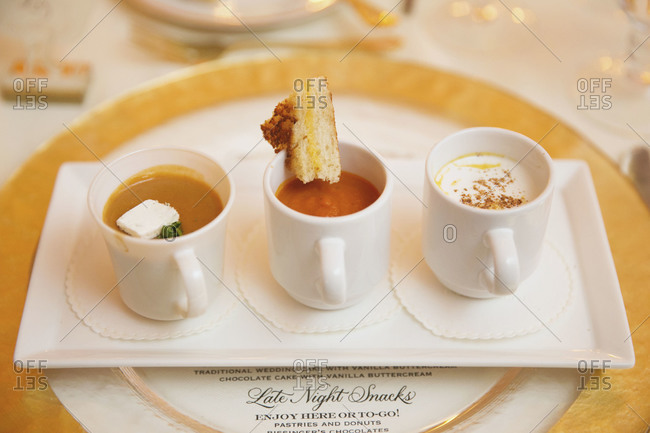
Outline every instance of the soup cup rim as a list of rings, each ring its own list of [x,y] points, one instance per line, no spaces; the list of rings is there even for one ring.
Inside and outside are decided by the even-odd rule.
[[[309,215],[290,208],[279,200],[276,195],[276,191],[272,191],[270,179],[272,170],[274,169],[276,164],[285,164],[286,150],[279,151],[270,163],[266,166],[263,177],[263,185],[264,193],[268,198],[273,206],[285,215],[295,218],[303,222],[322,225],[332,225],[343,224],[347,222],[362,218],[367,214],[382,206],[386,201],[390,200],[393,188],[393,178],[383,162],[375,153],[364,147],[352,143],[344,142],[339,142],[339,146],[353,147],[365,153],[374,159],[381,168],[384,174],[384,184],[377,199],[372,203],[359,211],[347,215],[331,217]]]
[[[430,149],[425,160],[426,180],[429,184],[436,195],[443,198],[446,202],[465,210],[467,212],[480,214],[486,216],[491,216],[515,214],[540,205],[544,203],[549,195],[553,192],[555,180],[555,170],[553,166],[553,160],[545,149],[531,138],[518,132],[503,128],[493,127],[472,127],[459,130],[441,139]],[[508,135],[527,142],[533,145],[532,150],[540,154],[549,168],[547,181],[539,194],[533,199],[515,207],[504,209],[485,209],[472,206],[461,203],[456,199],[446,194],[438,188],[435,182],[435,176],[431,167],[434,154],[439,145],[451,138],[455,139],[463,135],[484,132]]]
[[[99,224],[101,229],[120,235],[124,241],[137,245],[156,245],[161,249],[163,245],[176,246],[190,242],[201,235],[222,220],[226,218],[233,205],[235,193],[235,187],[234,183],[226,171],[219,162],[209,155],[201,151],[181,147],[169,146],[161,146],[135,150],[119,157],[106,164],[94,177],[90,184],[87,195],[87,205],[91,214],[93,219]],[[111,227],[103,221],[103,217],[97,213],[92,202],[92,193],[97,180],[108,172],[111,167],[136,154],[147,153],[156,151],[178,151],[192,153],[206,159],[217,166],[223,171],[224,175],[217,185],[211,187],[211,191],[217,187],[224,180],[228,182],[229,188],[229,196],[227,202],[223,203],[223,198],[219,196],[224,207],[218,215],[203,226],[192,232],[175,237],[171,240],[158,238],[148,239],[132,236],[124,232]],[[193,170],[195,169],[171,162],[169,165],[179,165]],[[147,168],[157,167],[152,165]],[[144,168],[140,171],[148,169]]]

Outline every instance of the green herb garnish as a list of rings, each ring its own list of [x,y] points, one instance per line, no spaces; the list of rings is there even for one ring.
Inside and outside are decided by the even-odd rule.
[[[183,235],[180,220],[169,225],[166,225],[162,227],[160,235],[156,238],[160,238],[168,240],[172,240],[179,236]]]

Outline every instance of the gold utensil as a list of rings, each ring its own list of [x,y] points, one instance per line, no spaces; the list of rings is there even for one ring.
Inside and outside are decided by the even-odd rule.
[[[409,14],[412,12],[413,8],[414,0],[405,0],[404,3],[404,12],[405,14]]]
[[[173,40],[161,35],[139,27],[132,27],[132,39],[141,46],[155,51],[168,60],[192,63],[197,63],[217,58],[227,52],[246,49],[256,49],[265,47],[275,47],[305,49],[334,50],[357,49],[370,52],[381,52],[396,49],[401,45],[401,38],[393,36],[368,37],[363,40],[359,37],[350,37],[334,39],[316,40],[302,40],[298,41],[288,40],[274,40],[264,41],[264,45],[256,39],[248,39],[227,43],[204,45],[195,45]]]
[[[346,0],[348,4],[352,6],[365,22],[371,26],[388,27],[398,24],[399,19],[396,14],[392,14],[388,11],[380,9],[370,4],[364,0]]]
[[[623,173],[630,177],[646,205],[650,209],[650,149],[644,145],[639,145],[624,155],[621,167]]]

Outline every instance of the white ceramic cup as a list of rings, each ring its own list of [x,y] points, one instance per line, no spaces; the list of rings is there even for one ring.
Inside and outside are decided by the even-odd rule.
[[[553,170],[551,158],[541,146],[526,136],[504,129],[488,127],[480,127],[462,130],[443,139],[430,151],[425,165],[423,233],[423,252],[427,263],[442,284],[461,295],[483,298],[512,294],[523,280],[532,274],[539,262],[551,205],[553,186]],[[448,196],[435,184],[435,176],[443,166],[456,158],[478,152],[485,152],[503,155],[519,162],[510,173],[515,179],[518,171],[527,171],[533,178],[534,191],[525,204],[516,207],[502,210],[482,209],[463,204],[458,199]]]
[[[384,278],[388,271],[390,251],[390,200],[393,188],[393,180],[380,160],[365,148],[351,144],[339,143],[342,169],[360,176],[372,183],[380,193],[379,198],[367,208],[353,214],[336,217],[321,217],[304,214],[287,207],[274,195],[280,185],[293,175],[285,165],[286,151],[280,152],[267,167],[264,174],[263,184],[270,267],[274,278],[294,299],[308,306],[321,309],[340,309],[357,303]]]
[[[119,287],[121,298],[130,309],[143,316],[159,320],[176,320],[201,315],[213,300],[217,290],[222,290],[221,286],[214,278],[206,279],[210,272],[221,278],[223,270],[227,217],[234,199],[234,186],[220,165],[208,156],[192,150],[177,148],[152,148],[131,153],[111,163],[95,177],[88,191],[88,205],[93,218],[99,227],[108,248]],[[190,168],[202,176],[206,184],[215,186],[224,208],[217,217],[196,231],[169,240],[159,239],[143,239],[130,236],[105,224],[102,217],[105,204],[112,193],[128,178],[146,169],[156,166],[171,164]]]

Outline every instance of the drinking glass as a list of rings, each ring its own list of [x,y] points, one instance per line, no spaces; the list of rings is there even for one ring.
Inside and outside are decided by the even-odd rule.
[[[623,130],[632,130],[638,134],[650,133],[650,0],[619,0],[618,5],[625,11],[629,24],[628,44],[623,53],[603,55],[593,61],[580,73],[572,93],[577,103],[577,109],[585,112],[604,124]]]

